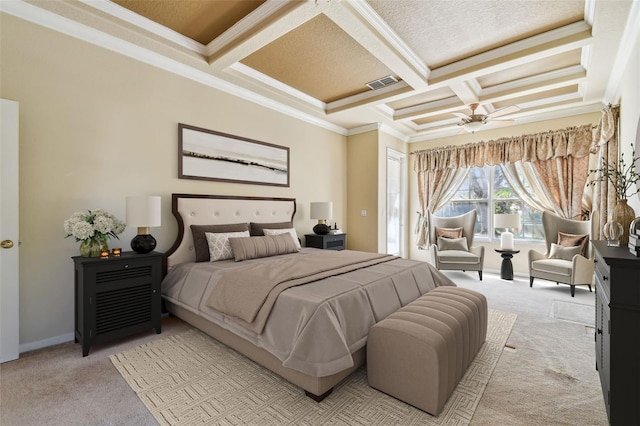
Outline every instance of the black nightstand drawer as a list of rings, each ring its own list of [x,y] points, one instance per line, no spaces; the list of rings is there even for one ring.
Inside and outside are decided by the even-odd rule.
[[[120,257],[96,258],[73,257],[75,268],[75,340],[82,345],[83,356],[87,356],[91,345],[108,341],[154,328],[159,335],[161,331],[161,303],[160,288],[162,268],[162,253],[139,254],[132,252],[124,252]]]
[[[327,234],[323,235],[311,234],[305,234],[305,246],[310,247],[322,249],[335,250],[342,250],[346,249],[346,234]]]

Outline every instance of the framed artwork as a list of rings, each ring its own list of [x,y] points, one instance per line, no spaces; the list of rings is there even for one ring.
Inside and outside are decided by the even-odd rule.
[[[289,148],[179,123],[178,162],[179,178],[186,179],[208,180],[252,184],[289,187]]]

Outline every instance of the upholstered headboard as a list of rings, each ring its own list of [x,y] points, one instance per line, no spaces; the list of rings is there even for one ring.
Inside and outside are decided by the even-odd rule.
[[[165,272],[173,266],[182,263],[195,261],[195,252],[190,225],[212,225],[256,222],[265,223],[293,221],[296,210],[296,203],[294,198],[278,198],[248,197],[190,194],[172,194],[172,212],[178,223],[178,235],[173,245],[165,254],[164,262]]]

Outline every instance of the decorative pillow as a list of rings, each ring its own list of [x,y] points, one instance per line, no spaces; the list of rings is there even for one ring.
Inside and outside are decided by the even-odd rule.
[[[582,235],[578,234],[569,234],[561,232],[558,232],[558,236],[557,241],[558,245],[566,247],[571,247],[580,246],[580,251],[579,253],[585,257],[587,257],[587,247],[589,240],[589,234]]]
[[[559,245],[554,243],[551,243],[549,259],[561,259],[571,261],[574,255],[581,253],[581,247],[579,246],[568,247]]]
[[[293,228],[292,222],[286,222],[264,223],[260,223],[250,222],[250,236],[263,236],[265,235],[263,231],[265,229],[282,229]]]
[[[231,247],[235,261],[241,261],[251,259],[267,257],[283,254],[294,253],[298,251],[294,242],[289,233],[284,233],[276,235],[247,237],[243,238],[230,238],[229,243]]]
[[[295,228],[287,228],[285,229],[263,229],[264,235],[270,236],[271,235],[276,235],[285,234],[287,233],[291,235],[298,250],[302,249],[301,248],[300,242],[297,235]]]
[[[249,231],[243,231],[241,232],[213,233],[206,232],[205,234],[208,244],[210,256],[210,261],[212,262],[220,260],[229,259],[233,258],[233,254],[231,246],[229,242],[229,238],[249,237]]]
[[[234,224],[206,225],[192,225],[190,226],[192,233],[196,258],[196,262],[201,262],[210,261],[210,255],[208,242],[205,234],[206,232],[215,233],[223,233],[248,231],[249,227],[247,223],[238,223]]]
[[[447,250],[451,250],[468,251],[467,238],[456,238],[438,237],[437,240],[438,250],[443,251]]]
[[[440,237],[444,238],[455,239],[461,238],[463,235],[463,229],[462,227],[454,228],[443,228],[435,227],[435,229],[436,237]]]

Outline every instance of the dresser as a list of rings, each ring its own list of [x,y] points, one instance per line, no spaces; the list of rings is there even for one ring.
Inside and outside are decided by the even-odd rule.
[[[87,356],[91,345],[116,339],[154,328],[158,335],[161,331],[161,293],[160,288],[162,269],[162,254],[157,252],[142,254],[131,252],[123,252],[121,256],[111,256],[107,259],[99,258],[73,257],[75,272],[74,288],[75,298],[75,341],[81,343],[83,356]]]
[[[626,247],[608,247],[604,241],[594,241],[595,255],[596,295],[596,331],[595,335],[596,349],[596,367],[599,374],[610,425],[640,425],[640,258],[630,254]]]

